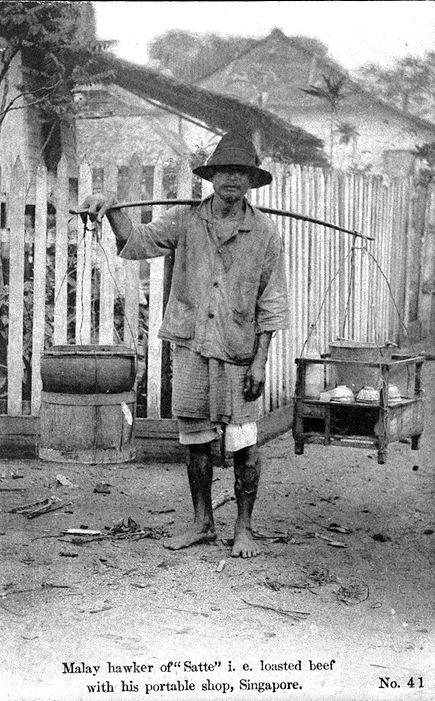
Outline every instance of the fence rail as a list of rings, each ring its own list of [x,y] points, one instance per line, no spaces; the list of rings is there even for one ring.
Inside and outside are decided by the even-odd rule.
[[[147,418],[161,418],[165,402],[161,391],[167,377],[167,363],[162,365],[162,342],[156,337],[163,313],[165,292],[165,266],[163,258],[150,261],[149,269],[138,261],[122,261],[116,257],[114,238],[106,219],[103,223],[101,241],[90,231],[84,231],[81,220],[67,213],[77,202],[71,201],[70,167],[63,156],[58,167],[55,191],[55,222],[47,216],[47,201],[54,202],[44,166],[38,167],[33,220],[26,208],[27,176],[18,158],[13,168],[7,201],[6,226],[1,232],[3,279],[0,301],[0,368],[7,366],[7,381],[0,388],[4,412],[17,417],[26,410],[37,416],[41,399],[40,358],[44,348],[57,344],[121,343],[143,350]],[[300,355],[314,327],[318,350],[325,351],[330,340],[343,336],[362,341],[396,341],[409,316],[410,296],[409,264],[419,232],[414,229],[416,190],[411,180],[388,180],[381,177],[270,163],[263,164],[275,175],[272,185],[250,192],[253,204],[288,210],[337,224],[375,238],[367,241],[314,224],[273,215],[281,235],[286,258],[290,312],[290,329],[276,333],[271,345],[263,407],[265,413],[290,402],[295,379],[294,358]],[[93,181],[93,168],[84,160],[78,171],[78,203],[92,192],[96,182],[107,191],[118,190],[118,166],[109,162]],[[144,166],[135,154],[129,164],[128,191],[123,190],[122,199],[137,200],[144,196]],[[193,180],[187,160],[179,167],[177,197],[192,198]],[[153,190],[146,193],[156,200],[166,196],[163,163],[154,164]],[[147,216],[139,207],[128,211],[134,224]],[[210,193],[210,184],[202,182],[202,196]],[[157,216],[162,207],[154,207],[151,216]],[[425,199],[426,212],[431,209]]]

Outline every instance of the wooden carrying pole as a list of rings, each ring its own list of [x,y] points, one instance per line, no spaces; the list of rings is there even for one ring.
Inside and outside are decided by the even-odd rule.
[[[275,215],[287,217],[320,225],[354,236],[368,240],[374,240],[373,237],[367,236],[356,231],[347,229],[337,225],[324,221],[303,215],[287,211],[261,206],[256,206],[256,208],[265,213]],[[184,205],[191,206],[200,204],[202,200],[188,199],[163,199],[161,200],[146,200],[131,202],[118,203],[111,206],[110,209],[117,210],[132,207],[147,206],[170,205]],[[70,208],[69,213],[75,215],[87,214],[88,210],[84,209],[76,210]]]

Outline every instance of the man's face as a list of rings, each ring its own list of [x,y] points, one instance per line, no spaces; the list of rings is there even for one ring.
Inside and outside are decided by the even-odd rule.
[[[215,193],[224,201],[231,204],[243,199],[246,193],[251,186],[251,181],[248,173],[235,167],[227,166],[229,167],[222,168],[215,172],[212,182]]]

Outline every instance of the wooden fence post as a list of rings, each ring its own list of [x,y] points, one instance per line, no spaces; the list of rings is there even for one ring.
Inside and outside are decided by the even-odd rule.
[[[33,323],[32,346],[32,371],[31,394],[31,412],[34,416],[39,413],[41,398],[42,383],[40,371],[41,357],[44,347],[45,323],[45,299],[47,264],[46,248],[47,228],[47,172],[44,165],[40,163],[36,176],[35,199],[35,223],[34,246],[33,287]]]
[[[91,286],[92,276],[92,238],[93,234],[92,230],[79,233],[84,229],[78,216],[78,224],[77,265],[76,288],[76,316],[75,333],[76,343],[80,345],[85,344],[90,344],[91,340],[91,296],[92,290]],[[78,199],[80,204],[92,191],[92,174],[88,163],[84,159],[80,165],[79,174]]]
[[[400,194],[400,204],[396,220],[396,229],[400,240],[400,244],[397,248],[396,262],[397,274],[397,295],[396,300],[398,305],[400,316],[396,320],[394,328],[393,340],[399,341],[403,333],[406,322],[405,317],[405,310],[407,257],[407,234],[409,226],[408,214],[411,180],[406,178],[398,183]]]
[[[378,262],[382,243],[382,178],[378,176],[374,176],[373,181],[373,207],[372,234],[374,238],[372,253]],[[379,297],[381,288],[380,285],[380,275],[376,263],[372,259],[371,264],[371,268],[373,275],[372,283],[373,293],[372,333],[372,340],[377,343],[379,335]]]
[[[354,237],[353,244],[355,246],[354,267],[353,304],[353,338],[360,342],[364,340],[362,332],[362,325],[364,322],[364,308],[366,299],[361,286],[362,282],[362,274],[364,253],[362,249],[362,240]],[[351,218],[351,229],[361,231],[363,201],[362,176],[358,173],[354,173],[352,178],[353,184],[353,188]]]
[[[125,304],[124,327],[124,343],[133,348],[137,348],[138,334],[139,306],[139,270],[140,264],[138,260],[124,260],[125,274]],[[134,154],[131,159],[129,165],[129,176],[128,199],[133,201],[141,198],[142,171],[143,171],[142,163],[138,155]],[[141,223],[141,208],[136,207],[128,210],[128,214],[134,227]]]
[[[310,321],[309,317],[310,285],[309,279],[310,275],[309,242],[309,224],[306,222],[300,222],[298,233],[298,239],[299,248],[298,252],[299,262],[298,281],[299,285],[297,305],[300,310],[299,341],[299,347],[301,352],[308,334]],[[308,168],[302,167],[299,171],[297,196],[298,198],[297,211],[309,215]]]
[[[271,408],[275,409],[283,404],[283,347],[282,343],[283,339],[283,334],[282,330],[278,330],[272,338],[269,354],[270,366],[269,370],[270,380],[270,390]],[[279,207],[278,201],[281,200],[280,193],[282,186],[282,170],[279,164],[268,162],[265,167],[271,171],[273,176],[273,183],[268,189],[270,208],[275,208]],[[282,237],[281,219],[275,216],[268,215],[275,223]]]
[[[162,343],[157,335],[162,321],[163,305],[163,293],[164,261],[163,256],[150,260],[149,320],[148,341],[147,403],[147,418],[160,418],[161,406],[161,383]],[[156,165],[154,173],[153,199],[161,199],[163,192],[163,165],[160,158]],[[153,218],[157,217],[163,208],[159,207],[153,207]]]
[[[9,275],[9,321],[7,358],[8,380],[8,414],[12,416],[21,415],[22,411],[23,354],[23,318],[24,300],[23,296],[24,280],[24,257],[25,221],[26,175],[21,160],[17,157],[11,173],[11,186],[9,204],[10,250]]]
[[[428,337],[434,323],[435,275],[435,186],[432,182],[427,185],[425,216],[426,225],[423,232],[422,237],[420,265],[420,277],[418,295],[418,315],[421,322],[422,332],[422,338]]]
[[[330,234],[328,230],[321,226],[315,225],[313,246],[317,248],[317,254],[316,258],[317,264],[316,286],[317,290],[317,298],[316,317],[318,317],[319,339],[319,352],[324,352],[327,346],[326,319],[326,313],[328,297],[327,288],[327,240]],[[325,220],[325,180],[323,171],[320,169],[314,169],[314,187],[316,206],[315,217]]]
[[[389,340],[389,324],[393,306],[391,298],[391,273],[393,272],[391,268],[391,262],[392,252],[391,248],[392,242],[392,220],[394,212],[393,209],[393,201],[392,182],[390,178],[387,182],[386,200],[385,204],[386,208],[385,214],[384,233],[383,270],[387,279],[383,278],[383,310],[384,314],[382,322],[383,331],[382,343]]]
[[[104,216],[102,224],[102,235],[98,252],[100,271],[100,296],[99,319],[99,330],[98,341],[100,345],[113,344],[114,336],[114,311],[115,285],[113,277],[115,275],[116,247],[115,238],[107,218]],[[111,162],[106,164],[104,171],[104,191],[107,193],[116,193],[118,169],[116,163]]]
[[[366,341],[371,341],[370,334],[370,318],[373,313],[372,302],[372,287],[369,273],[371,265],[371,260],[367,252],[372,250],[372,242],[366,241],[365,243],[367,250],[362,252],[362,275],[361,279],[362,291],[362,297],[364,301],[364,313],[361,328],[362,339]],[[366,177],[362,179],[363,197],[363,207],[362,205],[360,224],[362,233],[370,236],[371,224],[371,179]]]
[[[280,332],[282,371],[281,385],[282,391],[281,404],[286,404],[291,401],[292,392],[291,381],[291,375],[293,362],[293,358],[290,352],[292,328],[287,328]],[[290,220],[287,218],[282,218],[281,225],[281,231],[287,286],[287,294],[289,297],[289,257],[290,253],[289,240],[289,224]],[[278,191],[276,202],[285,207],[285,203],[287,195],[288,184],[287,169],[282,163],[278,167],[280,179],[280,186]],[[290,313],[288,320],[290,325]]]
[[[287,269],[288,273],[288,289],[290,313],[289,325],[290,323],[289,339],[290,343],[288,360],[290,371],[289,379],[291,395],[293,395],[295,380],[295,374],[294,359],[298,354],[298,329],[297,325],[299,316],[296,307],[296,288],[298,264],[297,259],[297,220],[288,219],[288,250],[289,248]],[[291,211],[295,203],[296,178],[295,177],[295,166],[292,165],[286,168],[286,192],[283,205]]]
[[[67,310],[68,276],[68,216],[69,192],[68,163],[64,153],[59,162],[57,170],[56,200],[56,227],[55,250],[55,279],[54,302],[54,322],[53,345],[67,344]],[[79,239],[79,231],[77,231],[77,242]],[[80,224],[82,219],[76,218]]]

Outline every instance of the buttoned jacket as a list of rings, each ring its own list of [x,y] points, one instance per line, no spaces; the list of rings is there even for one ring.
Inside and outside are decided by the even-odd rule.
[[[133,227],[119,255],[127,259],[142,259],[175,253],[170,295],[159,334],[160,338],[188,347],[207,357],[213,357],[237,364],[249,364],[255,354],[257,333],[287,328],[289,319],[283,248],[275,223],[246,201],[244,217],[224,239],[217,240],[213,234],[210,196],[198,206],[174,206],[150,223]]]

